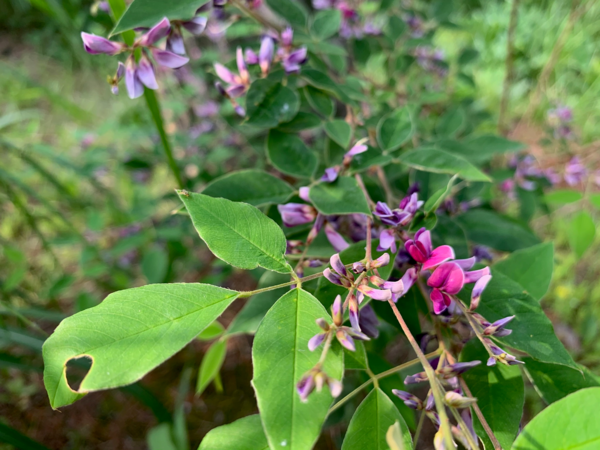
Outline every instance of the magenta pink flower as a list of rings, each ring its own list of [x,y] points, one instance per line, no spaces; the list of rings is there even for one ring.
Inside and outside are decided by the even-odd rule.
[[[435,313],[439,314],[445,310],[451,303],[451,296],[456,294],[463,288],[465,281],[465,274],[458,264],[451,262],[447,262],[440,265],[431,275],[427,282],[428,286],[433,287],[430,297],[433,304]]]
[[[433,268],[448,260],[454,259],[455,256],[453,248],[445,244],[434,249],[432,247],[430,231],[422,227],[415,235],[413,239],[406,241],[405,246],[406,249],[415,261],[422,264],[422,269],[424,270]]]

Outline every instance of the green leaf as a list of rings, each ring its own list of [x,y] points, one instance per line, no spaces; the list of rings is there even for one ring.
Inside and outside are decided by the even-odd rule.
[[[332,98],[326,93],[321,90],[315,88],[311,86],[306,86],[304,89],[305,94],[310,105],[315,111],[326,117],[331,117],[335,110],[335,104]]]
[[[489,177],[463,158],[457,155],[441,150],[434,148],[417,148],[406,152],[400,155],[399,160],[400,162],[416,169],[428,172],[439,173],[457,174],[463,179],[469,181],[491,181]]]
[[[201,193],[213,197],[221,197],[232,201],[247,203],[257,207],[272,204],[277,204],[284,203],[290,198],[294,191],[292,187],[285,181],[266,172],[254,169],[249,169],[230,173],[218,178],[207,185]]]
[[[223,334],[225,330],[223,326],[219,322],[215,320],[202,331],[196,338],[202,341],[209,341],[215,339]],[[270,271],[265,273],[271,273]]]
[[[513,153],[521,150],[525,147],[522,143],[511,141],[501,137],[492,135],[485,135],[463,142],[447,139],[436,142],[436,146],[444,150],[462,157],[473,164],[480,165],[490,160],[497,154]]]
[[[326,310],[317,299],[303,290],[296,289],[284,294],[269,311],[263,320],[255,336],[252,353],[254,372],[253,384],[263,425],[271,448],[284,448],[292,450],[311,449],[320,434],[322,426],[333,400],[329,391],[326,387],[319,393],[313,392],[306,403],[301,402],[296,390],[296,385],[303,375],[319,361],[320,351],[310,352],[307,347],[309,338],[322,331],[314,322],[318,318],[331,319]],[[343,360],[340,346],[333,345],[328,355],[323,370],[331,377],[340,380],[343,373]]]
[[[228,335],[243,333],[254,334],[268,311],[283,294],[289,290],[289,286],[253,295],[247,302],[229,326],[227,330]],[[260,279],[258,285],[258,289],[272,286],[288,282],[290,277],[272,272],[265,272]]]
[[[342,450],[389,450],[386,438],[387,431],[396,422],[400,423],[405,449],[412,449],[412,439],[406,423],[395,406],[385,393],[380,388],[374,388],[361,403],[351,420],[342,445]]]
[[[554,248],[553,243],[549,242],[540,244],[524,249],[516,251],[504,259],[495,264],[494,268],[518,283],[533,297],[539,301],[547,292],[551,282],[554,264]]]
[[[179,450],[173,439],[173,424],[166,422],[164,422],[150,429],[146,437],[149,450]]]
[[[569,189],[559,189],[548,193],[544,195],[544,199],[545,199],[547,203],[562,205],[573,203],[582,200],[583,196],[581,192]]]
[[[145,252],[141,264],[142,273],[143,273],[149,283],[159,283],[163,281],[166,275],[169,263],[169,258],[167,253],[162,248],[154,247]]]
[[[289,22],[293,27],[306,28],[307,19],[308,15],[304,7],[298,2],[291,0],[266,0],[268,7],[274,12]]]
[[[326,215],[338,215],[360,213],[371,216],[371,212],[364,194],[355,179],[350,177],[339,177],[336,181],[329,183],[322,182],[311,187],[309,193],[310,200],[319,211]]]
[[[600,386],[600,382],[586,367],[579,365],[579,371],[562,365],[545,363],[537,361],[532,358],[523,358],[525,365],[523,368],[540,396],[548,404],[553,403],[578,390],[590,387]]]
[[[596,230],[595,225],[591,216],[587,211],[581,211],[576,214],[569,224],[568,229],[569,241],[571,248],[579,259],[582,257],[584,253],[588,250],[593,243]]]
[[[176,2],[166,2],[162,0],[135,0],[129,6],[121,18],[119,19],[111,33],[113,35],[137,28],[152,27],[166,17],[170,20],[183,20],[190,19],[194,17],[198,8],[206,3],[208,0],[179,0]]]
[[[341,22],[341,12],[336,9],[328,9],[317,12],[311,25],[311,33],[317,40],[324,40],[332,36],[338,32]]]
[[[9,446],[14,446],[15,449],[32,450],[48,450],[48,448],[36,441],[23,434],[14,428],[4,423],[0,422],[0,442],[8,444]]]
[[[454,137],[463,130],[466,124],[466,115],[464,109],[461,107],[456,107],[447,111],[444,115],[440,117],[436,125],[436,134],[440,136],[449,137]]]
[[[491,210],[479,209],[473,209],[457,217],[456,220],[464,230],[469,240],[479,244],[485,245],[501,251],[505,251],[510,252],[532,246],[540,243],[540,239],[526,227],[512,218],[501,215]]]
[[[308,178],[312,176],[316,169],[318,164],[318,159],[314,152],[308,149],[302,140],[297,136],[280,132],[276,130],[271,130],[268,135],[266,144],[268,157],[273,166],[283,173],[300,178]]]
[[[484,416],[502,447],[506,450],[510,448],[518,432],[523,413],[524,399],[524,384],[519,366],[508,366],[501,364],[491,367],[487,367],[486,362],[489,356],[483,346],[478,340],[474,339],[465,346],[460,356],[460,360],[464,362],[479,360],[483,363],[463,373],[463,377]],[[485,444],[485,448],[494,448],[478,418],[474,415],[473,419],[475,431]]]
[[[589,198],[591,204],[596,207],[599,208],[600,208],[600,194],[591,194]]]
[[[373,166],[379,166],[383,167],[392,162],[393,156],[388,154],[384,154],[380,148],[374,148],[369,146],[368,150],[353,157],[350,165],[350,169],[349,173],[353,174],[365,171]]]
[[[306,42],[304,45],[310,53],[311,52],[317,54],[332,55],[342,57],[347,57],[347,52],[345,48],[339,45],[334,44],[324,41],[322,41],[317,43],[313,42]],[[342,88],[342,86],[339,87]]]
[[[344,348],[344,362],[346,370],[364,370],[368,369],[368,361],[366,351],[363,342],[356,340],[355,343],[356,351],[351,351]]]
[[[213,343],[206,352],[202,360],[199,370],[196,387],[196,395],[201,395],[208,385],[212,382],[219,372],[225,359],[227,348],[227,339],[221,339],[223,340],[218,340]]]
[[[260,266],[273,271],[284,273],[290,272],[291,268],[285,259],[286,242],[284,234],[277,224],[253,206],[243,203],[237,203],[223,198],[214,198],[201,194],[178,191],[179,196],[185,205],[196,229],[211,251],[219,258],[236,267],[249,270]]]
[[[303,130],[315,128],[321,126],[321,122],[320,118],[316,115],[311,113],[300,111],[296,115],[291,121],[279,124],[278,130],[289,133],[295,133]]]
[[[338,85],[326,74],[318,70],[308,67],[304,67],[299,75],[310,85],[316,88],[332,93],[344,103],[353,103],[351,99],[342,91],[340,90]]]
[[[567,449],[588,450],[594,450],[600,448],[600,415],[595,412],[600,401],[600,388],[595,387],[581,390],[549,406],[533,419],[522,431],[513,445],[512,450],[563,450]]]
[[[259,414],[255,414],[237,420],[231,424],[223,425],[213,429],[206,434],[199,447],[198,450],[269,450],[269,446],[263,430],[261,420]]]
[[[465,233],[461,226],[457,224],[454,220],[444,215],[439,215],[437,225],[432,231],[433,242],[436,246],[444,244],[452,246],[458,259],[463,259],[467,258],[471,255],[469,251],[468,245]]]
[[[442,188],[434,193],[425,203],[424,208],[426,215],[433,213],[437,210],[444,200],[450,193],[455,180],[458,175],[454,175],[449,181],[446,187]]]
[[[391,113],[383,117],[379,122],[377,128],[377,140],[382,151],[392,151],[397,149],[410,138],[413,132],[413,126],[409,109],[407,108],[402,108]]]
[[[336,119],[325,123],[324,128],[326,133],[332,140],[345,149],[348,149],[350,142],[352,134],[352,130],[349,124],[344,120],[340,119]]]
[[[298,111],[300,103],[297,92],[282,84],[275,78],[265,78],[254,81],[251,85],[246,97],[247,123],[249,125],[264,128],[271,128],[275,127],[280,123],[288,122],[294,118]]]
[[[539,361],[560,364],[574,368],[578,370],[577,366],[570,355],[556,336],[551,322],[546,316],[540,306],[539,302],[525,292],[521,286],[492,267],[492,278],[483,293],[477,312],[491,322],[513,315],[517,316],[510,323],[511,335],[496,339],[501,343],[500,347],[507,346],[524,352]],[[470,295],[467,289],[460,294],[460,298],[466,298]]]
[[[100,305],[83,311],[63,320],[43,346],[44,368],[44,381],[51,405],[54,409],[74,402],[88,392],[118,387],[133,383],[181,349],[219,316],[238,296],[238,292],[209,285],[195,284],[158,284],[119,291],[108,296]],[[86,357],[93,359],[92,366],[77,391],[71,390],[66,379],[66,363],[72,359]]]

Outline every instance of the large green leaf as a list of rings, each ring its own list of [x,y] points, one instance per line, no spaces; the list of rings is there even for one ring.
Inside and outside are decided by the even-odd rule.
[[[480,360],[482,364],[471,369],[464,373],[463,377],[470,389],[473,397],[477,398],[477,403],[503,449],[510,449],[517,434],[523,413],[524,399],[524,385],[522,375],[519,366],[508,366],[501,364],[491,367],[486,366],[486,361],[489,356],[479,341],[475,339],[468,343],[464,348],[460,356],[461,361],[471,361]],[[474,428],[478,435],[485,442],[485,448],[494,448],[478,418],[474,416]]]
[[[227,348],[227,339],[223,339],[214,342],[207,350],[202,360],[199,370],[196,387],[196,395],[200,395],[215,378],[218,374],[225,359]]]
[[[290,272],[291,268],[285,259],[286,242],[284,234],[277,224],[253,206],[243,203],[237,203],[226,199],[210,197],[206,195],[182,191],[178,191],[180,197],[187,209],[194,225],[200,236],[215,255],[233,266],[249,270],[260,266],[273,271],[284,273]]]
[[[389,448],[386,439],[386,434],[388,430],[395,422],[399,422],[403,437],[404,445],[405,449],[412,449],[412,439],[407,426],[397,408],[383,391],[379,388],[374,388],[363,401],[354,414],[351,420],[342,446],[342,450],[388,450]]]
[[[490,178],[469,162],[460,156],[435,148],[418,148],[405,152],[399,156],[399,161],[404,164],[422,171],[438,173],[457,174],[463,179],[470,181],[490,181]]]
[[[220,426],[211,430],[204,438],[197,450],[268,450],[269,446],[263,430],[259,414],[255,414],[237,420],[230,424]]]
[[[291,26],[305,28],[308,15],[304,7],[299,2],[291,0],[265,0],[271,10],[289,22]]]
[[[165,17],[171,20],[175,20],[190,19],[194,17],[198,8],[207,2],[207,0],[179,0],[174,2],[159,0],[135,0],[129,6],[110,34],[113,35],[136,28],[151,27],[155,25]]]
[[[354,103],[340,88],[328,75],[318,70],[308,67],[304,67],[299,75],[311,86],[332,93],[344,103]]]
[[[281,132],[276,130],[271,130],[268,135],[266,145],[268,157],[273,166],[283,173],[300,178],[308,178],[312,176],[317,167],[318,161],[317,157],[314,152],[308,149],[304,143],[298,136]]]
[[[237,202],[244,202],[257,207],[270,204],[278,204],[286,202],[291,196],[293,192],[293,188],[285,181],[261,170],[250,169],[230,173],[218,178],[207,185],[201,193],[213,197],[220,197]]]
[[[442,116],[439,119],[436,125],[436,134],[442,136],[453,137],[463,130],[466,124],[466,115],[464,109],[461,107],[457,107],[449,110]]]
[[[345,149],[349,146],[352,134],[352,130],[349,124],[344,120],[340,119],[336,119],[325,123],[324,128],[326,133],[332,140]]]
[[[247,302],[228,327],[227,334],[247,333],[254,334],[258,328],[262,320],[268,311],[275,303],[290,287],[285,287],[253,295]],[[258,282],[258,289],[277,285],[289,281],[289,277],[284,275],[272,272],[265,272]]]
[[[335,104],[332,98],[328,94],[321,90],[315,88],[311,86],[307,86],[303,89],[309,104],[315,111],[321,114],[326,117],[331,117],[335,110]]]
[[[309,339],[322,330],[316,325],[315,320],[322,317],[327,321],[331,320],[326,310],[316,298],[302,290],[294,289],[279,299],[264,318],[255,336],[252,353],[254,372],[253,383],[264,428],[271,448],[284,448],[292,450],[311,449],[320,434],[322,426],[333,400],[326,386],[320,393],[313,392],[306,403],[301,402],[296,390],[296,385],[303,375],[319,361],[320,351],[310,352],[307,346]],[[343,373],[343,358],[339,345],[333,345],[323,368],[329,376],[339,380]]]
[[[459,216],[455,219],[464,230],[469,240],[479,244],[485,245],[501,251],[511,252],[517,250],[533,246],[540,243],[540,239],[525,226],[513,219],[490,210],[480,209],[473,209]]]
[[[600,386],[599,380],[585,367],[579,366],[580,371],[562,365],[545,363],[537,361],[532,358],[524,358],[525,365],[523,368],[527,373],[535,388],[544,401],[549,404],[557,401],[571,393],[589,387]]]
[[[549,203],[559,205],[563,205],[573,203],[579,201],[583,198],[583,194],[578,191],[570,189],[559,189],[550,192],[544,195],[544,198],[548,204]]]
[[[204,284],[157,284],[120,291],[109,295],[100,305],[83,311],[63,320],[43,346],[44,364],[44,381],[53,409],[70,404],[88,392],[118,387],[133,383],[185,346],[220,315],[239,295],[235,291]],[[69,360],[82,357],[92,358],[92,366],[77,391],[71,390],[66,379],[66,365]]]
[[[468,244],[465,233],[461,226],[456,223],[456,221],[445,215],[438,215],[436,227],[431,232],[434,244],[437,246],[444,244],[452,246],[458,259],[468,258],[471,254],[469,252]]]
[[[581,390],[551,405],[534,418],[527,425],[519,435],[512,448],[514,450],[564,450],[569,449],[576,450],[597,450],[600,446],[600,416],[597,412],[597,408],[600,401],[600,387],[594,387]]]
[[[571,221],[568,228],[569,242],[572,249],[578,258],[582,257],[584,253],[588,250],[593,243],[596,230],[595,225],[591,216],[587,211],[579,211]]]
[[[270,78],[258,79],[252,83],[246,97],[246,110],[248,118],[246,124],[263,128],[271,128],[275,127],[280,123],[291,121],[299,110],[299,97],[297,92],[282,84],[276,77]]]
[[[392,151],[397,149],[411,137],[413,130],[413,126],[410,114],[408,108],[402,108],[387,115],[380,120],[377,127],[377,140],[382,151]]]
[[[309,195],[310,199],[316,208],[322,213],[326,215],[338,215],[360,213],[370,215],[370,209],[364,194],[355,179],[350,177],[339,177],[335,182],[329,183],[320,183],[310,188]]]
[[[525,292],[521,286],[492,267],[492,278],[483,293],[477,312],[491,322],[513,315],[516,316],[508,327],[513,331],[510,335],[498,339],[502,345],[508,346],[524,352],[539,361],[560,364],[578,369],[573,359],[556,336],[551,322],[546,316],[540,306],[538,301]],[[467,289],[459,295],[464,298],[469,295]]]
[[[473,164],[479,165],[489,161],[495,154],[513,153],[521,150],[525,147],[522,143],[508,140],[502,137],[493,135],[485,135],[473,138],[465,142],[460,142],[453,140],[442,140],[437,142],[436,146],[441,148],[451,153],[461,156]]]
[[[319,40],[324,40],[334,35],[339,30],[341,22],[341,12],[336,9],[330,9],[326,10],[322,10],[316,13],[311,25],[311,34]]]
[[[296,115],[292,120],[284,123],[282,123],[278,126],[278,130],[288,133],[296,133],[303,130],[315,128],[321,126],[321,119],[316,115],[312,113],[300,111]]]
[[[549,242],[536,245],[525,249],[517,250],[506,258],[496,263],[494,268],[518,283],[533,297],[538,301],[546,294],[551,282],[554,264],[554,248],[553,243]]]

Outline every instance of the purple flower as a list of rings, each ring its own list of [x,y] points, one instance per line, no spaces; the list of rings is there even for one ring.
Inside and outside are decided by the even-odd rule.
[[[401,279],[397,282],[387,282],[384,284],[384,288],[388,288],[392,290],[392,301],[397,302],[399,298],[406,294],[408,291],[416,281],[418,277],[417,271],[414,267],[410,267],[405,273]],[[401,290],[400,287],[400,282],[401,284]]]
[[[316,389],[319,393],[326,383],[333,397],[336,397],[340,395],[343,387],[341,382],[330,377],[324,372],[316,367],[305,374],[297,384],[296,388],[302,402],[306,402],[309,395]]]
[[[286,47],[290,47],[292,45],[293,39],[293,29],[290,27],[286,27],[281,33],[281,44]]]
[[[332,245],[336,252],[340,252],[344,250],[350,246],[345,240],[333,227],[329,222],[325,226],[325,232],[326,236],[330,243]]]
[[[422,402],[419,398],[408,392],[395,389],[393,388],[392,393],[401,399],[405,404],[408,407],[415,410],[422,410],[424,407]]]
[[[149,47],[155,44],[156,42],[165,37],[169,34],[171,27],[169,20],[165,17],[157,24],[153,27],[145,34],[136,40],[136,44],[133,46]]]
[[[84,45],[84,49],[91,54],[102,54],[115,55],[120,53],[126,49],[126,46],[124,44],[111,41],[102,37],[82,32],[81,37]]]
[[[324,174],[321,178],[321,181],[330,183],[335,181],[337,179],[340,169],[338,166],[334,166],[326,169]]]
[[[499,320],[492,323],[491,324],[487,323],[483,331],[483,335],[487,336],[491,336],[493,335],[497,337],[501,337],[506,336],[512,333],[512,330],[506,329],[503,327],[506,325],[516,317],[514,315]]]
[[[433,268],[444,262],[454,258],[455,256],[452,247],[445,245],[433,249],[431,239],[430,231],[422,227],[415,235],[413,239],[406,241],[405,246],[406,249],[415,261],[422,264],[422,269],[424,270]]]
[[[307,60],[307,50],[304,46],[283,56],[282,60],[282,64],[287,74],[299,72],[302,64],[304,64]]]
[[[404,382],[405,386],[407,384],[414,384],[426,381],[428,380],[427,375],[425,372],[421,372],[414,375],[408,376],[405,378]]]
[[[484,260],[491,261],[493,260],[493,256],[489,249],[487,247],[483,246],[475,246],[474,245],[472,255],[476,258],[476,262],[480,262]]]
[[[581,163],[578,157],[573,157],[568,163],[565,169],[564,178],[566,183],[570,186],[574,186],[580,184],[585,178],[587,174],[587,170]]]
[[[263,76],[267,74],[269,70],[271,63],[273,59],[274,51],[274,43],[272,38],[266,35],[262,40],[260,49],[259,51],[258,60]]]
[[[406,226],[413,218],[418,209],[423,203],[422,201],[418,201],[417,193],[413,193],[402,200],[399,206],[399,209],[391,210],[388,205],[382,202],[378,202],[375,209],[374,214],[385,224],[393,226]]]
[[[366,335],[370,338],[376,339],[379,335],[379,329],[378,331],[379,322],[375,313],[371,305],[367,304],[360,310],[359,325],[358,329],[360,329]]]
[[[368,150],[368,146],[363,143],[367,141],[366,137],[365,139],[362,139],[355,144],[344,156],[347,157],[351,157],[364,152]]]
[[[481,298],[482,293],[492,277],[491,275],[485,275],[477,280],[471,294],[470,310],[473,311],[477,308]]]
[[[314,207],[305,204],[293,203],[287,203],[289,204],[278,205],[278,210],[282,218],[284,225],[288,227],[291,227],[313,222],[317,216],[317,212]]]
[[[487,364],[489,366],[494,366],[496,363],[498,361],[506,365],[524,364],[524,362],[518,360],[513,356],[494,344],[490,339],[485,339],[486,343],[492,352],[494,356],[489,358]]]
[[[377,248],[378,251],[384,251],[390,249],[392,253],[397,253],[396,238],[396,233],[394,229],[385,229],[380,233],[379,238],[379,244]]]
[[[443,377],[441,378],[448,379],[453,378],[457,376],[462,374],[472,368],[481,364],[481,361],[473,361],[469,362],[460,362],[458,363],[445,365],[443,368],[437,370],[437,373]]]
[[[330,259],[330,263],[331,269],[328,268],[324,270],[323,275],[331,282],[335,284],[349,288],[353,285],[354,281],[354,277],[351,272],[348,271],[343,264],[340,259],[339,254],[333,254]]]
[[[465,282],[465,274],[458,264],[451,262],[446,262],[437,267],[430,277],[427,282],[429,286],[434,288],[430,294],[430,298],[433,304],[435,314],[439,314],[445,310],[451,303],[451,295],[457,294],[462,288]]]
[[[387,289],[379,289],[373,288],[365,284],[361,284],[357,289],[362,293],[367,296],[375,300],[384,301],[390,300],[392,298],[392,294],[391,290]]]
[[[125,74],[125,65],[121,62],[119,60],[116,73],[110,80],[111,87],[111,91],[114,95],[118,95],[119,91],[119,83]]]

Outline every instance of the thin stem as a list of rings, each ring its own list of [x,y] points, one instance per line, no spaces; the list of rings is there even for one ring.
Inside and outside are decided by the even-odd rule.
[[[375,388],[379,388],[379,384],[378,380],[375,375],[370,369],[371,368],[367,367],[366,370],[367,373],[373,382]]]
[[[482,412],[477,403],[474,403],[472,406],[479,420],[493,445],[495,450],[503,450],[499,442],[495,436],[491,428],[487,422]],[[463,378],[460,376],[458,376],[462,388],[465,393],[468,397],[473,397],[473,396],[468,386]]]
[[[487,351],[490,357],[496,358],[494,354],[487,343],[484,337],[479,330],[479,325],[473,318],[470,312],[462,302],[462,301],[455,297],[453,299],[462,311],[465,316],[469,322],[470,325],[473,331],[481,342]]]
[[[453,448],[452,434],[448,417],[446,413],[442,390],[437,382],[436,376],[432,367],[420,348],[401,315],[394,302],[390,299],[388,301],[403,331],[421,362],[426,373],[434,396],[437,411],[439,416],[444,439],[448,448]]]
[[[377,170],[377,174],[378,178],[384,189],[386,196],[386,200],[388,204],[393,204],[394,202],[394,196],[392,190],[388,181],[385,175],[385,173],[382,167],[378,165]]]
[[[302,285],[302,282],[308,281],[319,278],[323,275],[323,271],[318,273],[314,274],[301,278],[296,277],[294,280],[284,283],[255,290],[251,291],[241,291],[238,298],[246,298],[258,294],[281,288],[290,286],[294,284]]]
[[[506,56],[505,63],[505,75],[501,100],[498,123],[498,131],[501,135],[505,128],[505,116],[507,111],[510,94],[511,81],[513,77],[514,45],[514,38],[517,22],[519,0],[513,0],[511,8],[509,26],[507,34]]]
[[[342,399],[330,408],[328,414],[330,414],[336,410],[353,397],[369,385],[374,382],[374,379],[379,380],[383,378],[393,374],[399,372],[416,364],[420,362],[419,358],[415,359],[407,362],[388,370],[376,375],[365,382]],[[440,351],[436,351],[426,355],[427,358],[437,356]]]
[[[462,417],[458,411],[454,408],[450,408],[462,431],[464,436],[465,436],[470,447],[474,450],[479,449],[479,444],[475,441]]]
[[[372,222],[370,218],[367,218],[367,226],[366,247],[366,257],[367,267],[370,267],[370,264],[372,260]]]
[[[423,427],[425,416],[426,416],[425,411],[421,411],[418,424],[413,438],[414,446],[416,449],[418,445],[418,443],[419,438]]]
[[[370,197],[360,174],[356,174],[355,177],[356,180],[364,194],[368,202],[371,206],[371,207],[375,207],[375,203],[373,201]]]

